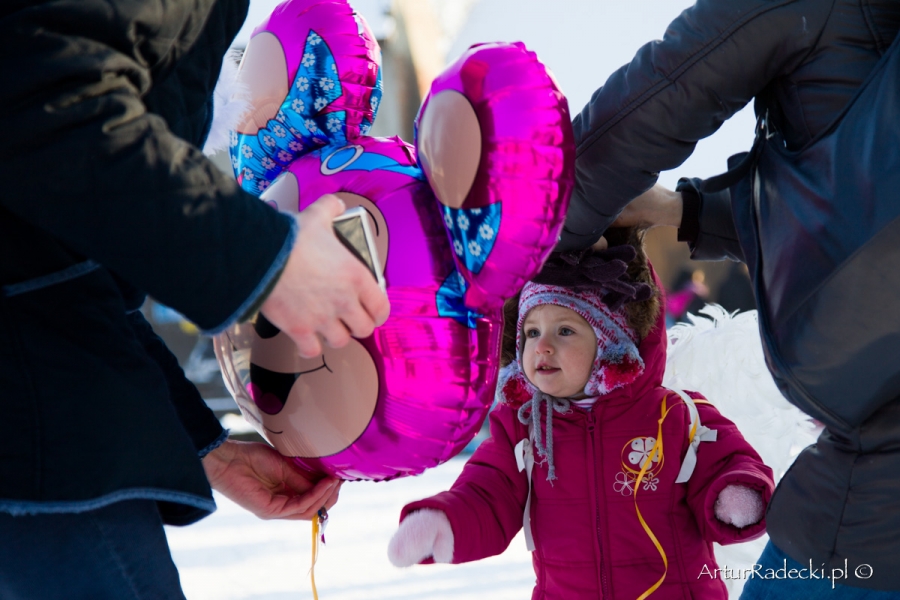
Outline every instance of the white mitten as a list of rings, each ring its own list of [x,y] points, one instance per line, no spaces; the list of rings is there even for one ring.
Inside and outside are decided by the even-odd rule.
[[[720,521],[740,528],[757,523],[762,519],[764,512],[764,506],[761,494],[756,490],[737,484],[728,484],[720,493],[715,503],[715,515]]]
[[[450,523],[446,515],[443,511],[431,509],[422,509],[408,515],[402,522],[390,541],[388,548],[388,556],[391,563],[398,567],[407,567],[418,563],[432,555],[436,563],[451,563],[453,558],[454,538]]]

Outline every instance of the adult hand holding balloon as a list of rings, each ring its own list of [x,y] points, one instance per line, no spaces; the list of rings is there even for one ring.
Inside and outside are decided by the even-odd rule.
[[[254,58],[254,48],[277,50],[285,67],[273,95],[255,100],[253,115],[232,138],[233,163],[241,185],[285,212],[298,213],[326,194],[336,194],[348,207],[363,206],[370,219],[391,305],[391,316],[369,336],[348,341],[342,348],[324,347],[322,354],[309,359],[299,352],[292,339],[262,315],[219,336],[215,342],[226,382],[245,416],[274,447],[308,471],[350,479],[383,480],[422,472],[451,458],[477,433],[492,403],[498,373],[503,301],[535,274],[555,244],[574,179],[574,148],[566,102],[544,67],[520,44],[489,44],[472,48],[438,79],[416,122],[425,171],[418,166],[416,149],[397,138],[366,137],[381,95],[377,47],[367,28],[342,1],[289,0],[255,31],[242,66],[242,77],[254,65],[280,64],[277,58]],[[466,119],[443,117],[463,113]]]
[[[346,205],[339,197],[329,194],[319,199],[297,216],[300,233],[278,282],[261,308],[262,314],[293,340],[301,357],[311,358],[322,354],[320,335],[325,343],[334,348],[344,347],[352,337],[363,338],[371,335],[375,327],[384,323],[389,313],[389,303],[367,270],[341,245],[332,232],[331,221],[344,212]]]

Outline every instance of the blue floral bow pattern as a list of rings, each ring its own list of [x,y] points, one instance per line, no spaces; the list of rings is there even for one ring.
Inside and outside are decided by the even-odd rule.
[[[443,282],[437,293],[436,299],[438,314],[443,317],[451,318],[471,329],[476,329],[476,319],[484,317],[464,304],[464,297],[469,285],[459,271],[454,269]]]
[[[254,135],[232,132],[230,153],[235,174],[244,190],[259,196],[289,164],[300,155],[328,144],[345,142],[347,137],[346,111],[325,112],[326,108],[343,94],[335,60],[326,42],[315,31],[310,30],[306,40],[303,56],[295,78],[276,116]],[[371,106],[377,110],[381,95],[381,74],[379,69],[376,89],[371,94]],[[365,120],[363,125],[367,131],[371,126],[371,121]]]
[[[481,271],[494,246],[501,221],[502,204],[498,202],[481,208],[467,209],[455,209],[444,206],[443,209],[445,225],[450,233],[454,252],[470,272],[476,274]]]

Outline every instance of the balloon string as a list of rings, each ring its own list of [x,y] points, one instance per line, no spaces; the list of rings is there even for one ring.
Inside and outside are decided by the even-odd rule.
[[[314,568],[318,559],[319,543],[324,543],[324,526],[328,518],[328,512],[323,505],[312,520],[312,545],[310,574],[313,597],[314,600],[318,600],[317,590],[315,582]]]
[[[312,591],[314,600],[318,600],[317,590],[315,582],[314,568],[317,560],[318,548],[318,539],[319,521],[318,516],[312,519],[312,553],[310,573]]]

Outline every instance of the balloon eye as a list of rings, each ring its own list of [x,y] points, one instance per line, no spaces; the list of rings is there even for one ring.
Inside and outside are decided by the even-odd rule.
[[[280,333],[279,329],[266,319],[262,313],[259,313],[254,323],[254,328],[258,336],[263,339],[269,339]]]
[[[272,371],[251,363],[250,368],[250,382],[247,387],[251,397],[260,410],[271,415],[278,414],[284,407],[291,389],[296,381],[300,374],[280,373]]]

